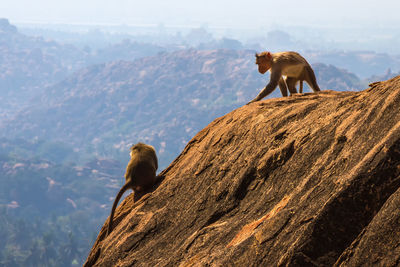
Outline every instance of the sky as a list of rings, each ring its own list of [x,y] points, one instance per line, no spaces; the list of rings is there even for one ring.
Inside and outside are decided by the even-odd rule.
[[[349,26],[378,26],[384,27],[389,26],[396,27],[400,22],[399,15],[400,1],[396,0],[282,0],[247,0],[243,1],[231,0],[98,0],[1,0],[0,7],[0,17],[9,19],[12,24],[25,23],[33,23],[92,24],[99,25],[104,24],[119,25],[123,24],[132,25],[163,24],[167,26],[182,26],[197,27],[206,25],[210,27],[245,28],[258,28],[277,24],[282,25]]]

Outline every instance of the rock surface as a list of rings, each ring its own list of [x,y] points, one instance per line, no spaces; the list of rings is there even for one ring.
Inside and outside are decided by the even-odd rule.
[[[310,93],[284,98],[271,99],[244,106],[216,119],[193,138],[174,162],[161,173],[162,180],[155,190],[134,203],[132,193],[120,205],[116,212],[113,233],[105,237],[106,220],[84,266],[333,266],[349,266],[382,264],[386,266],[397,266],[400,262],[400,213],[400,76],[389,81],[377,83],[363,92],[346,92],[324,91],[318,94]]]

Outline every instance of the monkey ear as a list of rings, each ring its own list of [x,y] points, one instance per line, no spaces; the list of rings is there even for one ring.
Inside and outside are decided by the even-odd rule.
[[[255,52],[255,57],[258,58],[260,56],[256,53]]]
[[[272,56],[270,52],[268,52],[267,55],[268,58],[272,58]]]

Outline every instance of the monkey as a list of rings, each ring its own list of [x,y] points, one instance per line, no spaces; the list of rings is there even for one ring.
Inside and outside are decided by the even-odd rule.
[[[109,220],[107,235],[112,231],[113,218],[115,210],[117,206],[120,199],[126,190],[131,189],[134,191],[135,195],[140,194],[148,190],[153,187],[156,182],[156,171],[158,168],[158,161],[154,147],[143,143],[137,143],[130,148],[130,156],[131,158],[128,164],[126,169],[125,176],[126,181],[118,193],[113,204]]]
[[[314,72],[309,63],[298,53],[293,51],[272,53],[266,51],[258,54],[256,52],[256,63],[258,66],[258,70],[262,75],[269,70],[271,71],[270,81],[256,97],[247,104],[249,104],[260,100],[268,95],[279,85],[283,98],[287,96],[289,91],[291,95],[297,93],[296,87],[296,83],[300,81],[300,91],[302,94],[303,86],[303,81],[307,82],[314,92],[320,91]]]

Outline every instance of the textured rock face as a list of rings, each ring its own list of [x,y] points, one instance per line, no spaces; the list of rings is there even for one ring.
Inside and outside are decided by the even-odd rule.
[[[163,179],[158,187],[135,203],[131,194],[122,202],[116,212],[114,230],[109,236],[105,237],[106,221],[86,261],[86,266],[274,266],[328,266],[335,265],[346,266],[382,264],[395,267],[400,261],[400,211],[400,76],[389,81],[379,83],[362,92],[344,92],[324,91],[318,94],[311,93],[292,97],[271,99],[245,106],[215,120],[192,139],[178,158],[162,173]]]

